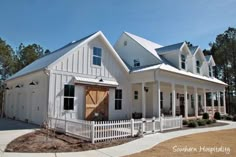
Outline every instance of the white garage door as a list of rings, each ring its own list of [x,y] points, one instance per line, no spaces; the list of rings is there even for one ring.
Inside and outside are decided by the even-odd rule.
[[[41,104],[40,101],[41,101],[40,98],[40,92],[39,94],[38,90],[34,90],[31,95],[32,95],[31,98],[31,102],[30,107],[32,112],[31,112],[30,116],[33,123],[41,125],[43,120],[43,110],[42,105],[39,104]]]

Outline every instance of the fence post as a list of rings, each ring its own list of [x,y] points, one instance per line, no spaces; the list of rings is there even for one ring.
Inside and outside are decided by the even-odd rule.
[[[142,117],[142,134],[146,133],[145,132],[145,122],[146,122],[144,117],[143,119]]]
[[[95,121],[92,121],[91,126],[91,140],[94,145],[94,135],[95,127],[94,129],[95,125]]]
[[[180,117],[180,128],[183,128],[183,124],[182,115]]]
[[[134,119],[131,119],[131,136],[134,137]]]
[[[152,120],[153,128],[152,132],[155,133],[155,117],[153,117]]]
[[[160,116],[160,132],[164,131],[163,130],[163,118],[164,117]]]

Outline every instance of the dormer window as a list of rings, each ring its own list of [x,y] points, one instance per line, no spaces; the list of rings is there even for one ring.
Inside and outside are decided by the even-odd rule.
[[[137,59],[135,59],[134,62],[134,67],[139,67],[140,65],[140,61]]]
[[[186,59],[185,55],[181,54],[181,68],[184,69],[186,68],[185,63]]]
[[[201,74],[200,73],[200,61],[197,60],[196,63],[196,69],[197,73]]]
[[[209,76],[212,77],[212,68],[209,64],[208,68],[209,66]]]
[[[93,50],[93,65],[100,66],[101,66],[101,61],[102,53],[102,49],[100,48],[94,47]]]

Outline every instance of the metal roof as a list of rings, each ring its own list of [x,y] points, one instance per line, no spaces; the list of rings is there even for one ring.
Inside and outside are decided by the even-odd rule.
[[[159,48],[156,49],[157,53],[161,55],[166,53],[167,52],[175,50],[179,50],[182,46],[184,43],[185,42],[181,42],[181,43],[174,44],[166,46]]]

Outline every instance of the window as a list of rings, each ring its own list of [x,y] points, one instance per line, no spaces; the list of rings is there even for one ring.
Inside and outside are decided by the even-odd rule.
[[[161,110],[163,107],[163,92],[160,92],[160,98]]]
[[[195,96],[191,95],[191,107],[194,108],[194,97]]]
[[[140,61],[137,59],[135,59],[134,62],[134,67],[139,67],[140,65]]]
[[[100,48],[94,47],[93,50],[93,65],[101,66],[101,61],[102,53],[102,49]]]
[[[212,69],[210,65],[208,66],[209,68],[209,76],[212,77]]]
[[[64,85],[64,110],[73,110],[74,108],[74,85]]]
[[[201,95],[198,95],[198,105],[200,109],[202,108],[201,101]]]
[[[197,73],[200,73],[200,63],[197,59],[196,64],[196,69]]]
[[[134,99],[137,100],[138,98],[138,91],[134,91]]]
[[[185,69],[185,64],[186,58],[185,60],[185,55],[181,54],[181,68],[184,69]]]
[[[116,89],[115,94],[115,110],[121,110],[122,108],[122,90],[120,89]]]

